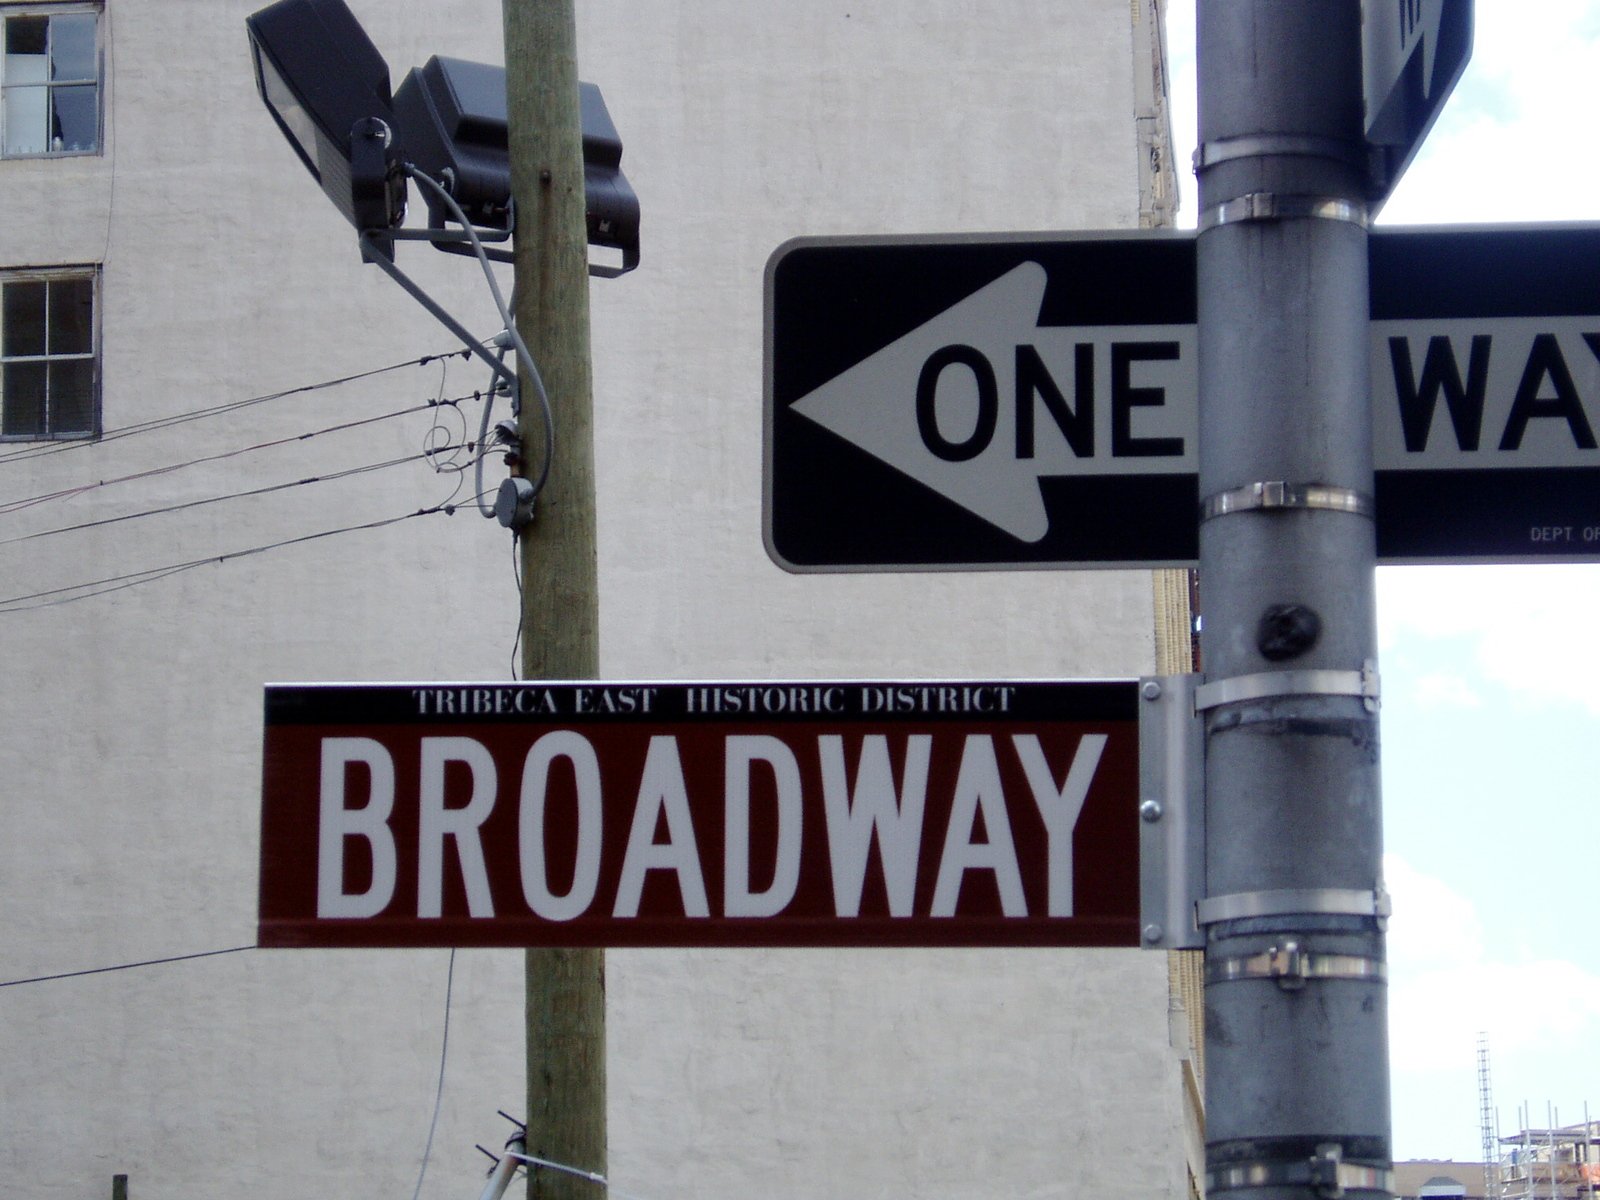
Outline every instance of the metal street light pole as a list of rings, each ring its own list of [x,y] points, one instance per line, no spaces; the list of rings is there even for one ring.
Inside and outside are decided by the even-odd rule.
[[[1250,1200],[1386,1193],[1391,1170],[1376,697],[1372,438],[1368,382],[1368,284],[1360,5],[1352,0],[1198,0],[1200,231],[1198,235],[1202,648],[1205,682],[1195,698],[1206,727],[1206,894],[1198,913],[1206,935],[1207,1195],[1216,1200],[1247,1189]]]

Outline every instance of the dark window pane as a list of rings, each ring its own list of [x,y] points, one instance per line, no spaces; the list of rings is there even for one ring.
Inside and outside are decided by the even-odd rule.
[[[75,85],[52,89],[51,136],[50,150],[56,152],[69,151],[92,151],[98,148],[98,88],[94,85]]]
[[[46,283],[41,280],[7,282],[0,286],[0,351],[5,357],[45,354],[46,350],[45,317]]]
[[[96,58],[96,16],[90,13],[55,16],[50,22],[50,54],[51,76],[53,80],[76,81],[91,81],[97,79]]]
[[[42,55],[46,54],[49,23],[49,17],[41,15],[11,17],[5,20],[5,51],[8,56],[25,55]]]
[[[74,434],[91,434],[94,430],[94,373],[92,359],[53,361],[49,365],[49,433],[55,436]]]
[[[85,277],[53,279],[49,281],[49,315],[48,346],[50,355],[89,353],[93,350],[93,279]]]
[[[0,435],[17,436],[42,436],[45,432],[44,417],[47,374],[45,363],[5,363],[0,368]]]

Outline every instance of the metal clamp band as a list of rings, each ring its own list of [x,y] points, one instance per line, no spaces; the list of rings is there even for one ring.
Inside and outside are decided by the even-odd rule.
[[[1366,149],[1341,139],[1308,135],[1247,135],[1220,139],[1203,144],[1194,151],[1193,166],[1195,173],[1224,162],[1241,158],[1283,155],[1334,159],[1365,171],[1367,167]]]
[[[1342,1162],[1335,1146],[1330,1154],[1300,1161],[1260,1161],[1230,1165],[1205,1173],[1206,1194],[1228,1190],[1287,1186],[1310,1187],[1324,1197],[1340,1197],[1347,1189],[1393,1193],[1394,1173],[1391,1169]]]
[[[1206,898],[1196,902],[1196,923],[1201,927],[1225,921],[1281,915],[1336,915],[1387,918],[1393,909],[1386,891],[1333,888],[1314,889],[1284,889],[1232,894]]]
[[[1309,980],[1322,979],[1384,982],[1387,977],[1387,966],[1382,960],[1356,955],[1320,954],[1304,951],[1297,942],[1291,940],[1255,955],[1226,958],[1206,963],[1205,973],[1206,983],[1220,983],[1251,979],[1273,979],[1286,990],[1302,989]]]
[[[1201,504],[1201,520],[1208,520],[1229,514],[1253,510],[1312,509],[1343,512],[1370,518],[1374,515],[1375,505],[1371,497],[1350,489],[1320,484],[1292,484],[1282,481],[1262,481],[1248,484],[1206,497]]]
[[[1258,192],[1246,194],[1210,207],[1200,214],[1197,224],[1199,232],[1230,223],[1306,218],[1341,221],[1367,228],[1368,212],[1364,203],[1343,198]]]
[[[1375,662],[1368,660],[1359,672],[1322,669],[1267,672],[1218,680],[1203,684],[1195,690],[1195,712],[1200,713],[1219,706],[1255,700],[1291,696],[1352,696],[1361,698],[1369,712],[1377,711],[1379,696],[1379,681]]]

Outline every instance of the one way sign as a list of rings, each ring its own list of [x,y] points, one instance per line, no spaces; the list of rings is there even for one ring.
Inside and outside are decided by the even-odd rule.
[[[1194,242],[1191,234],[1151,233],[1052,237],[805,239],[780,247],[767,271],[766,540],[775,562],[797,571],[1190,565],[1196,557],[1198,437]],[[1373,398],[1379,557],[1385,562],[1600,560],[1600,226],[1385,230],[1371,236]]]

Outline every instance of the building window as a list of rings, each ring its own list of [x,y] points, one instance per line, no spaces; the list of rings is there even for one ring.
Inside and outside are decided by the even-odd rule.
[[[44,271],[0,271],[0,440],[34,440],[94,437],[99,429],[98,347],[96,313],[97,272],[93,267]]]
[[[101,140],[100,53],[98,41],[99,9],[97,5],[68,4],[23,6],[0,3],[0,157],[53,156],[98,153]]]

